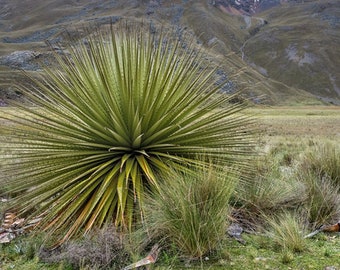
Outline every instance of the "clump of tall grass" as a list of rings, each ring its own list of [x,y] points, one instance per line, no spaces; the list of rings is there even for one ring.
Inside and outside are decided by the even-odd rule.
[[[266,213],[285,208],[292,208],[297,205],[300,204],[304,197],[304,186],[299,183],[293,179],[275,178],[266,178],[262,178],[256,179],[251,183],[247,183],[239,193],[240,195],[241,204],[253,211]]]
[[[276,152],[269,151],[266,155],[259,157],[254,160],[254,167],[255,169],[251,177],[253,181],[241,182],[236,191],[236,195],[234,196],[236,209],[235,211],[238,219],[243,219],[243,223],[248,223],[251,228],[258,227],[263,225],[263,215],[270,215],[278,211],[295,208],[302,204],[306,198],[305,185],[293,177],[293,169],[288,167],[282,167],[281,158],[278,159]]]
[[[217,248],[225,236],[228,216],[230,212],[229,200],[237,182],[235,178],[221,168],[217,168],[211,165],[209,168],[196,168],[191,172],[183,173],[173,172],[167,176],[160,189],[160,193],[154,195],[146,200],[147,218],[146,222],[149,228],[151,235],[175,246],[182,258],[198,259]]]
[[[307,246],[306,239],[304,238],[305,226],[305,222],[301,218],[299,214],[292,212],[285,211],[273,217],[267,217],[266,220],[269,226],[268,232],[274,243],[284,251],[301,252],[305,250]]]
[[[304,171],[311,172],[322,177],[326,177],[330,179],[333,185],[339,187],[340,185],[340,146],[329,142],[324,143],[319,143],[310,148],[312,149],[305,153],[302,159],[301,165],[301,169]]]
[[[297,170],[297,178],[306,186],[307,198],[305,204],[310,222],[313,228],[326,223],[338,221],[340,217],[340,148],[336,145],[328,143],[319,143],[316,144],[302,156],[301,161]]]
[[[318,227],[322,224],[336,222],[340,219],[340,188],[339,184],[340,170],[340,148],[334,144],[323,142],[315,142],[300,148],[298,156],[295,144],[283,143],[281,142],[273,146],[262,156],[254,160],[254,172],[252,176],[253,181],[240,185],[237,189],[237,193],[238,219],[241,211],[244,219],[251,223],[258,225],[263,225],[262,215],[269,216],[273,213],[283,210],[298,209],[308,220],[311,227]]]
[[[340,217],[340,197],[339,188],[334,186],[331,179],[325,176],[323,177],[319,174],[317,174],[310,172],[299,173],[300,180],[303,181],[306,186],[307,195],[305,203],[304,203],[308,217],[311,227],[318,227],[323,224],[338,221]]]

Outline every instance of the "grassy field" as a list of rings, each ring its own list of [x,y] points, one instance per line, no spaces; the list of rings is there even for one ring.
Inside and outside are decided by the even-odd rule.
[[[206,257],[200,262],[195,261],[187,262],[181,258],[181,254],[162,251],[158,260],[155,265],[151,266],[151,269],[267,269],[340,269],[340,233],[327,234],[321,233],[314,237],[306,240],[306,244],[304,250],[297,252],[280,249],[268,235],[260,234],[242,234],[247,244],[243,245],[232,239],[227,237],[217,252]],[[318,107],[306,106],[304,107],[256,107],[248,109],[247,113],[256,116],[258,126],[262,132],[258,139],[259,143],[259,153],[275,153],[277,157],[281,152],[296,158],[310,148],[316,145],[329,142],[335,145],[340,145],[340,107]],[[0,270],[13,269],[75,269],[65,262],[53,264],[42,263],[36,255],[40,243],[26,237],[16,238],[12,243],[0,245]],[[79,269],[92,269],[84,266]],[[0,110],[7,110],[7,107]]]
[[[337,141],[340,140],[340,107],[330,106],[319,106],[315,107],[311,106],[304,106],[300,107],[268,107],[262,108],[258,107],[249,110],[257,117],[261,129],[264,130],[264,134],[269,137],[277,138],[283,137],[292,138],[296,137],[305,138],[316,138],[329,139]]]

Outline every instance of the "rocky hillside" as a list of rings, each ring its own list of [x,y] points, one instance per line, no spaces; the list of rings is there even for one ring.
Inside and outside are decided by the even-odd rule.
[[[195,36],[198,44],[203,45],[207,50],[208,58],[219,66],[216,75],[220,81],[229,80],[221,87],[228,92],[242,90],[244,96],[256,103],[279,104],[321,104],[322,102],[340,104],[340,85],[339,38],[340,2],[336,0],[319,1],[265,0],[111,0],[0,0],[0,106],[6,104],[7,99],[21,99],[21,93],[13,86],[18,82],[25,83],[25,78],[20,70],[33,74],[39,72],[42,63],[52,65],[51,49],[44,41],[49,41],[55,49],[62,49],[66,42],[64,33],[66,29],[72,36],[81,35],[82,29],[124,20],[141,20],[149,22],[152,30],[157,31],[159,25],[172,30],[180,39],[189,34]]]
[[[252,36],[247,39],[244,45],[244,53],[246,62],[253,66],[266,76],[291,86],[305,90],[325,101],[339,103],[340,91],[340,1],[316,1],[299,4],[279,6],[266,11],[260,14],[268,23],[263,27],[258,29],[254,29]]]
[[[316,2],[312,0],[275,0],[216,0],[214,1],[210,1],[211,4],[227,12],[232,14],[253,15],[264,11],[277,6],[281,6],[284,4],[293,4],[309,2]]]

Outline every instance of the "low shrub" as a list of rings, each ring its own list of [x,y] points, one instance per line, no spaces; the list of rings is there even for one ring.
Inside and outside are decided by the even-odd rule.
[[[121,269],[130,263],[130,254],[125,248],[126,241],[125,236],[115,231],[113,226],[94,231],[82,238],[68,242],[54,250],[49,250],[41,249],[39,255],[41,261],[49,263],[62,263],[70,266],[74,269]]]

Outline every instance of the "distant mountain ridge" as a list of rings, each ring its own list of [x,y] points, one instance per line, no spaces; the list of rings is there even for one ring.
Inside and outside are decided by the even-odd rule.
[[[210,59],[220,66],[216,75],[220,81],[227,78],[230,82],[221,87],[226,91],[243,90],[243,95],[256,103],[277,104],[316,104],[327,103],[340,104],[340,23],[340,1],[336,0],[186,0],[27,0],[0,0],[0,104],[5,104],[7,99],[20,98],[20,93],[15,90],[13,83],[26,80],[18,70],[23,69],[32,74],[39,72],[39,63],[43,62],[49,64],[51,60],[51,51],[44,41],[49,40],[56,50],[62,49],[64,42],[63,32],[67,31],[72,35],[79,35],[78,29],[90,26],[115,23],[121,20],[137,20],[148,22],[151,28],[157,29],[160,25],[173,31],[180,38],[189,33],[197,38],[197,43],[207,49]]]
[[[211,0],[211,4],[221,9],[222,10],[235,15],[241,14],[242,15],[253,15],[255,14],[276,6],[287,3],[301,3],[305,1],[303,0]]]

